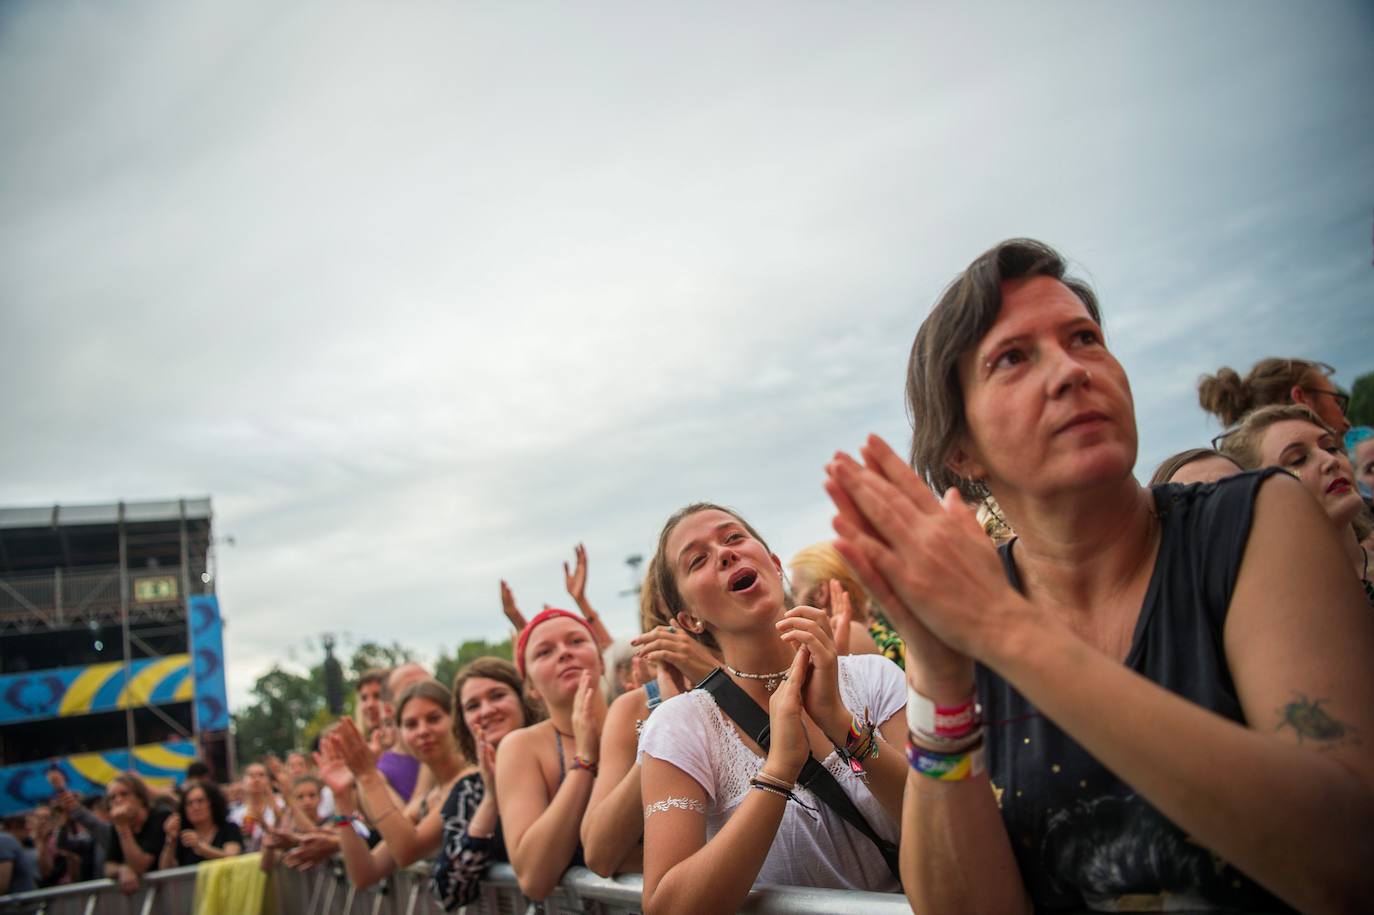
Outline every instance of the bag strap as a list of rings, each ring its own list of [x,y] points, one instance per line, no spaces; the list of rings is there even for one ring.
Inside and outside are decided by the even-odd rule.
[[[829,771],[809,753],[797,781],[875,845],[895,879],[901,884],[897,846],[878,835]],[[696,686],[710,693],[720,709],[729,717],[766,752],[769,748],[770,726],[768,714],[721,669],[717,668]]]

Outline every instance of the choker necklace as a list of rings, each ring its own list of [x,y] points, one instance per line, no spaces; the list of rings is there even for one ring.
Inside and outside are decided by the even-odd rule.
[[[766,691],[770,694],[776,690],[780,684],[788,678],[790,667],[776,673],[768,674],[761,674],[747,673],[739,671],[729,665],[722,662],[722,665],[729,674],[739,678],[758,681],[763,681]]]

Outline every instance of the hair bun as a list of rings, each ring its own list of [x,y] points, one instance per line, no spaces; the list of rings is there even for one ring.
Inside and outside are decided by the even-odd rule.
[[[1203,375],[1198,384],[1199,402],[1203,409],[1215,415],[1227,426],[1234,425],[1252,407],[1253,391],[1243,381],[1236,371],[1228,367],[1222,367],[1213,375]]]

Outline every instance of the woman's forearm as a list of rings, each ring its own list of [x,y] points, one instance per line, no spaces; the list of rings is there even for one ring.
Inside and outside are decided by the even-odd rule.
[[[642,834],[643,816],[641,793],[640,765],[636,762],[610,792],[594,806],[589,806],[582,821],[581,838],[587,867],[603,877],[612,876],[619,865],[637,844]]]
[[[1158,686],[1071,637],[1051,632],[1046,638],[1023,641],[1024,650],[1005,659],[999,672],[1058,726],[1192,838],[1303,911],[1341,911],[1374,897],[1374,870],[1355,862],[1374,861],[1374,793],[1368,780],[1337,759],[1229,721]],[[1075,670],[1072,681],[1062,678],[1063,670]]]
[[[675,915],[736,911],[742,906],[756,880],[770,849],[788,800],[780,796],[763,790],[751,790],[721,830],[701,848],[669,869],[656,884],[651,898],[644,898],[644,915],[671,912]]]
[[[879,751],[877,756],[861,761],[865,774],[865,781],[871,793],[891,816],[897,821],[903,815],[903,801],[909,768],[902,748],[883,739],[877,739]]]
[[[344,861],[346,873],[353,886],[361,889],[372,885],[388,876],[396,870],[395,862],[389,853],[385,842],[381,843],[374,849],[369,849],[366,843],[354,830],[351,823],[335,827],[340,846],[340,854]]]
[[[567,772],[563,782],[545,810],[523,834],[515,848],[509,849],[511,861],[523,894],[536,901],[542,901],[553,889],[570,863],[579,842],[579,825],[593,786],[593,776],[587,769],[576,768]]]
[[[368,810],[377,812],[372,819],[372,825],[385,841],[392,857],[401,866],[405,866],[436,851],[432,844],[423,843],[415,825],[405,814],[403,806],[396,803],[397,799],[380,772],[374,770],[358,779],[359,793],[366,801]]]
[[[171,841],[164,844],[159,856],[158,861],[159,869],[169,869],[177,866],[175,846]]]
[[[494,836],[499,822],[499,809],[493,792],[487,792],[476,808],[468,824],[467,831],[469,836],[481,839],[486,839]]]

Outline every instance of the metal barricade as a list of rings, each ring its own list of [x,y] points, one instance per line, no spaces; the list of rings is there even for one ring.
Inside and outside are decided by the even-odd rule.
[[[429,866],[417,864],[366,890],[352,887],[338,861],[331,861],[304,872],[278,866],[266,890],[276,898],[263,909],[282,915],[445,915],[429,889]],[[149,873],[138,891],[126,896],[112,880],[101,880],[0,897],[0,915],[188,915],[194,911],[196,866]],[[568,870],[556,891],[540,905],[523,896],[510,865],[492,865],[476,901],[459,910],[466,915],[523,915],[541,911],[549,915],[630,915],[641,911],[642,880],[638,874],[605,879],[582,867]],[[740,911],[752,915],[830,915],[848,913],[868,915],[905,915],[911,911],[902,895],[790,887],[768,887],[753,891]]]

